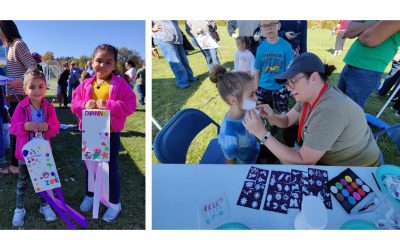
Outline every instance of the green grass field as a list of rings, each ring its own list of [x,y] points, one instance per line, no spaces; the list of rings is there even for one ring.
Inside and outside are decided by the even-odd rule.
[[[121,202],[122,210],[117,220],[111,223],[106,223],[100,219],[106,209],[102,204],[100,208],[99,219],[93,220],[90,213],[83,214],[89,223],[88,229],[145,229],[145,110],[144,106],[137,106],[136,112],[128,118],[125,126],[125,130],[121,133],[121,150],[119,156],[119,163],[121,178]],[[60,177],[65,200],[75,210],[79,211],[79,206],[85,194],[85,166],[81,159],[81,134],[73,129],[65,130],[60,130],[59,134],[51,141],[55,160]],[[15,199],[17,175],[7,175],[5,176],[0,176],[0,229],[13,229],[11,222],[15,206]],[[54,222],[46,222],[38,211],[40,202],[39,197],[34,192],[30,183],[26,197],[25,207],[27,212],[23,229],[66,229],[66,226],[60,217]],[[76,124],[77,120],[69,109],[56,109],[59,121],[63,124]],[[46,92],[49,102],[56,96],[56,82],[50,81],[50,89]],[[54,105],[58,108],[58,103]]]
[[[217,122],[221,123],[224,115],[227,111],[228,107],[219,96],[215,85],[208,79],[208,67],[202,54],[199,49],[189,53],[188,58],[192,69],[195,75],[199,77],[200,81],[192,83],[190,87],[183,90],[178,88],[175,83],[174,76],[169,66],[165,60],[161,59],[153,59],[152,82],[152,97],[153,101],[152,116],[163,126],[179,110],[187,108],[193,108],[200,109]],[[343,57],[354,40],[347,39],[345,43],[344,52],[339,56],[334,57],[332,54],[334,50],[335,41],[336,37],[331,35],[331,30],[310,30],[308,32],[308,51],[315,53],[326,63],[335,65],[337,69],[331,77],[330,82],[333,86],[337,84],[341,71],[344,66]],[[219,27],[220,41],[219,57],[222,64],[227,67],[233,69],[233,61],[236,50],[236,45],[234,40],[227,34],[226,27]],[[187,163],[198,163],[210,139],[216,136],[216,131],[210,127],[201,132],[195,139],[189,150],[187,158]],[[396,148],[386,136],[379,139],[378,143],[384,154],[385,159],[385,163],[398,165],[400,161],[400,154]],[[374,92],[369,99],[365,109],[366,112],[376,115],[384,104],[387,99],[380,97]],[[380,118],[392,125],[400,122],[400,117],[396,117],[391,109],[388,107]],[[154,125],[151,133],[153,141],[158,130]],[[158,162],[153,153],[153,164]],[[391,65],[389,65],[384,73],[388,73]],[[184,31],[184,26],[180,28]]]

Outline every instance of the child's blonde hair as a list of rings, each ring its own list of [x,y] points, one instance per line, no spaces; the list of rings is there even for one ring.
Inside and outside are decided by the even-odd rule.
[[[226,103],[230,105],[227,97],[231,95],[236,97],[240,101],[243,95],[245,85],[253,83],[254,77],[248,73],[239,71],[229,72],[227,70],[224,66],[220,65],[215,65],[212,69],[210,75],[210,80],[214,83],[216,83],[217,88],[221,97]]]
[[[34,68],[32,69],[28,69],[25,73],[24,75],[23,88],[25,88],[27,84],[28,84],[30,80],[35,79],[40,79],[47,85],[45,76],[42,71],[41,72],[38,68]]]

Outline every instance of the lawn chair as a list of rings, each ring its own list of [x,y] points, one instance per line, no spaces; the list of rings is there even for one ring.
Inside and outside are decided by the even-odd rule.
[[[391,140],[396,146],[399,152],[400,152],[400,123],[397,124],[392,126],[388,128],[382,130],[374,134],[375,139],[378,141],[379,136],[384,135],[382,134],[387,134]],[[382,157],[383,159],[383,156]]]
[[[217,128],[217,133],[219,133],[220,126],[208,116],[200,110],[190,108],[179,111],[160,131],[157,135],[154,141],[154,151],[156,156],[161,163],[178,163],[182,164],[186,163],[186,156],[190,145],[194,138],[205,128],[210,124],[214,124]],[[209,143],[200,161],[200,164],[224,164],[224,156],[218,144],[217,138],[213,138]]]
[[[400,151],[400,123],[397,124],[390,127],[380,131],[374,134],[375,139],[378,140],[378,137],[384,134],[387,134],[395,145],[396,145],[398,150]]]

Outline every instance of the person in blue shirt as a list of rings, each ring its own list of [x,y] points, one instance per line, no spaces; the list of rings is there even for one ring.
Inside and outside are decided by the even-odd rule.
[[[255,61],[255,79],[258,84],[257,94],[260,103],[272,105],[281,113],[288,111],[287,103],[288,101],[288,96],[283,96],[281,95],[289,92],[281,85],[275,82],[275,78],[286,70],[293,58],[292,46],[286,41],[278,36],[280,25],[279,21],[260,21],[260,26],[264,36],[266,38],[260,45],[257,50]]]
[[[257,88],[257,84],[254,80],[253,76],[245,72],[238,71],[228,72],[224,66],[220,65],[215,65],[211,71],[210,78],[212,82],[216,83],[221,98],[229,105],[229,109],[224,118],[218,136],[218,142],[224,155],[226,164],[253,164],[257,161],[260,145],[255,136],[249,133],[242,123],[246,110],[254,109],[256,106],[257,97],[255,93]]]
[[[73,90],[77,88],[80,82],[79,81],[81,75],[83,71],[78,67],[76,67],[76,65],[75,61],[71,61],[70,66],[70,74],[68,80],[68,103],[71,103]]]
[[[260,23],[260,28],[265,38],[258,47],[255,60],[255,79],[258,84],[257,95],[259,104],[267,104],[275,109],[278,114],[286,114],[289,110],[288,106],[290,93],[285,87],[275,82],[275,78],[286,70],[293,59],[294,56],[291,44],[277,35],[281,25],[279,21],[275,20],[262,20]],[[275,163],[277,160],[275,156],[264,147],[262,147],[261,152],[262,163]],[[290,145],[294,144],[292,128],[284,128],[283,133],[286,144]],[[271,134],[275,136],[277,132],[277,129],[273,124],[270,129]]]

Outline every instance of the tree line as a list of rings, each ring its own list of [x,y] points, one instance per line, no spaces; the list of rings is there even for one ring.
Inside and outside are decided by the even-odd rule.
[[[130,60],[132,60],[136,65],[137,68],[144,60],[136,50],[125,48],[127,47],[122,47],[118,49],[119,54],[118,52],[117,70],[116,70],[118,74],[123,74],[126,70],[124,66],[125,61]],[[53,52],[49,51],[46,51],[42,56],[42,61],[46,62],[51,61],[57,61],[61,67],[63,63],[66,62],[70,63],[71,61],[75,61],[78,67],[82,69],[85,69],[86,63],[91,60],[91,56],[83,55],[78,58],[72,57],[55,57]]]

